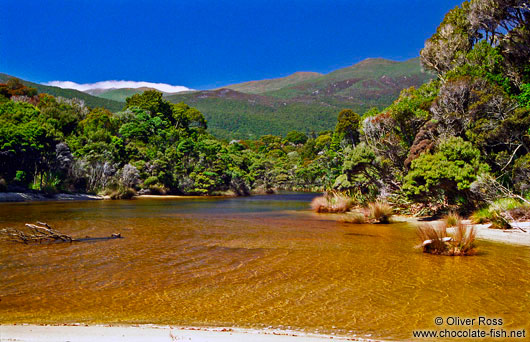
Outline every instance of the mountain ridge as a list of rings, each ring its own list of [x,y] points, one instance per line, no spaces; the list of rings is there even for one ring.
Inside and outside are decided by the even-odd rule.
[[[434,77],[423,71],[418,58],[401,61],[396,61],[380,58],[368,58],[358,63],[323,74],[312,72],[296,72],[285,77],[238,83],[215,89],[191,91],[175,93],[163,93],[164,98],[173,103],[184,102],[202,112],[208,121],[209,131],[218,137],[228,139],[239,139],[256,138],[265,134],[284,135],[293,129],[307,133],[333,129],[339,110],[349,108],[361,114],[373,107],[381,109],[389,105],[398,97],[401,90],[413,86],[417,87]],[[88,105],[93,106],[94,101],[106,101],[99,105],[114,111],[123,109],[125,98],[147,89],[135,88],[89,89],[95,96],[75,90],[39,85],[31,82],[23,81],[27,85],[35,87],[41,92],[47,92],[57,96],[83,98]]]
[[[39,93],[46,93],[55,96],[60,96],[66,98],[77,98],[83,100],[87,106],[94,108],[95,107],[103,107],[114,112],[121,110],[124,105],[124,103],[103,98],[73,89],[67,89],[54,86],[50,86],[19,79],[26,86],[36,88]],[[0,73],[0,83],[5,82],[9,79],[15,77],[4,73]]]
[[[410,59],[402,62],[376,58],[364,60],[354,65],[304,80],[273,90],[267,90],[268,85],[256,93],[255,83],[246,82],[212,90],[205,90],[182,94],[166,95],[165,98],[174,103],[184,102],[200,110],[205,115],[213,134],[229,139],[238,138],[256,138],[264,134],[284,135],[291,130],[298,130],[307,133],[333,129],[339,111],[348,107],[361,114],[373,107],[381,109],[391,104],[399,95],[402,89],[413,86],[417,87],[434,77],[423,71],[418,58]],[[285,78],[265,80],[271,82],[284,82]]]

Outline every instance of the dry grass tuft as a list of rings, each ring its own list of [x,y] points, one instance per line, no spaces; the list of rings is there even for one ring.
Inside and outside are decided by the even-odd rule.
[[[355,213],[347,214],[343,215],[341,222],[342,221],[343,222],[355,224],[362,224],[366,223],[366,218],[364,213],[360,212],[353,212]]]
[[[378,202],[370,203],[368,209],[369,207],[370,216],[375,220],[380,223],[389,223],[390,219],[393,214],[393,209],[388,203],[380,201],[376,201]]]
[[[427,253],[440,255],[459,256],[471,255],[475,254],[476,250],[475,240],[476,236],[476,229],[470,226],[466,226],[460,222],[455,227],[453,233],[449,235],[446,224],[435,226],[431,224],[424,224],[419,226],[417,230],[418,237],[422,242],[423,253]]]
[[[476,236],[476,229],[471,226],[467,226],[459,222],[455,228],[453,236],[453,248],[452,255],[471,255],[475,254],[476,250],[475,240]]]
[[[353,207],[353,202],[351,198],[344,194],[337,192],[332,192],[330,193],[326,193],[322,196],[314,198],[311,204],[311,208],[315,211],[321,213],[343,213],[347,211]]]
[[[450,212],[446,215],[445,215],[443,219],[447,226],[450,227],[454,227],[458,225],[462,220],[462,217],[455,212]]]

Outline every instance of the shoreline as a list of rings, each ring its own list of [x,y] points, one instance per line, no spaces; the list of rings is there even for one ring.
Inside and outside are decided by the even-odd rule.
[[[530,222],[524,222],[520,221],[510,222],[514,228],[505,230],[501,229],[492,229],[488,228],[490,224],[471,224],[470,219],[465,219],[462,223],[475,227],[477,231],[477,239],[530,247]],[[44,194],[28,192],[0,192],[0,203],[11,203],[63,201],[81,201],[110,200],[109,196],[104,196],[88,194],[69,194],[63,193],[46,196]],[[211,196],[166,195],[137,195],[132,199],[158,199],[162,200],[181,199],[202,199],[229,198],[234,196],[223,195]],[[395,216],[394,222],[408,222],[412,224],[417,224],[421,223],[420,218],[409,216]],[[323,214],[332,220],[339,221],[342,215],[336,214]],[[441,222],[441,220],[429,221],[426,223],[434,223]],[[517,227],[523,228],[526,232],[519,229]]]
[[[490,224],[476,224],[472,225],[470,220],[463,220],[463,224],[469,224],[476,228],[477,234],[477,239],[485,240],[495,242],[499,242],[514,245],[525,246],[530,247],[530,222],[518,222],[520,221],[510,222],[513,228],[504,230],[502,229],[497,229],[489,228]],[[527,231],[524,232],[516,227],[522,228]]]
[[[50,195],[45,195],[40,193],[24,192],[0,192],[0,203],[13,203],[28,202],[51,201],[77,201],[100,200],[107,199],[107,197],[103,196],[88,194],[72,194],[62,193]]]
[[[308,341],[320,342],[329,340],[346,341],[381,342],[384,341],[351,336],[323,335],[289,330],[267,329],[253,329],[213,327],[185,327],[163,326],[149,324],[135,325],[90,325],[73,323],[75,324],[51,325],[13,324],[0,324],[0,341],[34,342],[51,342],[64,341],[91,342],[95,341],[104,342],[125,341],[130,342],[157,341],[167,341],[172,342],[181,341],[204,342],[212,341],[219,342],[228,342],[232,341],[243,342],[251,340],[258,342],[285,342]]]
[[[476,238],[480,240],[502,243],[513,245],[524,246],[530,247],[530,222],[520,221],[516,221],[510,222],[513,228],[509,229],[499,229],[489,228],[490,223],[482,224],[472,224],[470,219],[465,219],[461,222],[466,225],[474,227],[476,230]],[[430,223],[435,224],[443,222],[443,220],[426,221],[422,221],[418,218],[405,216],[395,216],[399,219],[394,222],[408,222],[417,225],[423,223]],[[526,233],[519,229],[517,227],[524,229]]]

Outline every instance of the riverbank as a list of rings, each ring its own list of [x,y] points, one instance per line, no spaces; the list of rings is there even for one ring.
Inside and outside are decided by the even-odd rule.
[[[495,229],[489,228],[490,224],[477,224],[473,225],[477,231],[477,238],[479,239],[505,243],[517,245],[528,246],[530,247],[530,222],[510,222],[513,228],[504,230],[502,229]],[[463,223],[466,224],[471,224],[470,220],[464,220]]]
[[[206,342],[242,342],[251,340],[257,342],[293,342],[302,341],[317,342],[333,340],[338,341],[377,341],[361,338],[311,334],[293,331],[275,330],[261,330],[226,328],[202,328],[147,325],[123,326],[107,326],[67,325],[58,326],[48,325],[0,325],[0,341],[35,342],[54,342],[63,341],[90,342],[94,341],[103,342],[116,342],[120,341],[133,342],[153,341],[157,342],[162,341],[174,342],[179,341]]]
[[[472,224],[470,220],[467,219],[462,221],[465,225],[471,225],[476,229],[477,235],[476,234],[477,239],[523,246],[530,246],[530,222],[522,222],[516,221],[510,222],[513,228],[509,229],[497,229],[489,228],[491,224],[490,223],[482,224]],[[409,222],[415,224],[425,223],[426,221],[422,221],[418,218],[402,216],[397,216],[394,221],[401,222]],[[442,220],[437,220],[433,221],[427,221],[429,223],[435,224],[444,222]]]
[[[50,195],[46,195],[41,193],[23,192],[0,192],[0,203],[5,202],[27,202],[50,201],[75,201],[98,200],[109,200],[110,196],[104,196],[89,194],[69,194],[63,193]],[[133,199],[164,199],[168,200],[175,199],[195,199],[214,198],[237,197],[234,195],[202,196],[182,195],[139,195],[132,198]]]
[[[0,202],[21,202],[44,201],[74,201],[97,200],[102,200],[107,198],[103,196],[87,194],[69,194],[63,193],[50,195],[46,195],[41,193],[23,192],[0,192]]]

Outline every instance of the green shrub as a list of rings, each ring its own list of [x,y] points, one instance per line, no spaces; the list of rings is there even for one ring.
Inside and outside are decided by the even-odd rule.
[[[158,177],[156,176],[151,176],[149,177],[143,181],[144,188],[145,187],[150,187],[150,186],[158,183],[159,181]]]
[[[470,217],[471,222],[474,224],[482,224],[490,222],[492,217],[491,213],[488,207],[486,207],[475,211]]]
[[[465,141],[461,138],[451,137],[440,144],[435,154],[425,153],[416,159],[412,161],[409,173],[405,176],[403,189],[409,197],[415,197],[419,199],[428,200],[437,195],[441,195],[447,198],[450,203],[454,203],[464,195],[469,189],[471,184],[479,174],[487,172],[489,169],[487,165],[480,162],[480,153],[478,149],[474,148],[470,142]]]
[[[26,172],[21,170],[17,170],[19,171],[16,171],[14,181],[18,183],[24,183],[26,179]]]
[[[123,199],[131,199],[138,194],[136,192],[134,189],[130,188],[121,188],[117,190],[116,190],[110,194],[110,198],[114,200]]]
[[[154,195],[165,195],[167,194],[167,190],[162,186],[157,185],[153,185],[149,187],[150,193]]]

